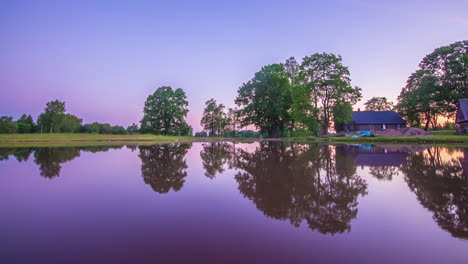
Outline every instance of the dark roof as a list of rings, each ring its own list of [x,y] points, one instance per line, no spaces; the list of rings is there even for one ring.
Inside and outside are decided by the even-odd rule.
[[[468,99],[459,99],[459,105],[457,113],[456,120],[457,123],[464,122],[468,121]]]
[[[406,122],[399,114],[394,111],[354,111],[352,117],[353,117],[353,121],[357,124],[406,124]]]

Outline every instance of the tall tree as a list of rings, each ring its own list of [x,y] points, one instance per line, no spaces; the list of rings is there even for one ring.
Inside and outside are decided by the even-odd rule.
[[[394,106],[393,102],[392,101],[388,101],[386,97],[373,97],[364,103],[366,112],[367,111],[389,111],[393,110]]]
[[[443,46],[435,50],[432,53],[425,56],[419,65],[419,68],[426,71],[432,76],[436,75],[440,91],[441,98],[447,105],[447,107],[444,114],[453,115],[457,108],[458,99],[463,98],[468,98],[468,40],[461,41],[456,42],[447,46]]]
[[[311,132],[316,132],[317,128],[317,121],[315,117],[317,112],[312,103],[310,99],[310,95],[307,90],[305,86],[302,78],[300,66],[294,57],[289,57],[291,58],[287,59],[284,65],[284,73],[288,78],[290,83],[291,91],[291,96],[292,102],[290,112],[291,121],[290,128],[290,136],[293,136],[294,130],[298,122],[303,125]]]
[[[301,65],[301,72],[303,84],[308,95],[309,100],[315,109],[319,109],[315,114],[321,125],[324,133],[328,133],[330,122],[334,119],[333,112],[338,103],[346,102],[353,105],[362,97],[360,87],[352,87],[349,71],[347,67],[343,66],[341,56],[337,56],[333,54],[322,53],[322,54],[317,53],[310,56],[306,56]]]
[[[438,116],[446,112],[448,106],[442,98],[443,96],[440,92],[441,88],[436,76],[424,70],[419,70],[412,74],[408,80],[406,85],[398,97],[398,101],[397,109],[400,114],[406,118],[407,122],[414,126],[420,126],[422,121],[425,123],[424,128],[427,131],[431,121],[435,121]]]
[[[292,103],[290,85],[288,79],[284,74],[284,67],[279,64],[274,64],[263,67],[260,71],[255,74],[254,78],[241,86],[238,91],[238,95],[235,102],[240,108],[239,115],[242,126],[255,125],[262,133],[267,133],[269,137],[280,137],[284,129],[290,120],[290,115],[289,111]]]
[[[228,108],[227,116],[228,128],[231,132],[232,136],[236,137],[237,135],[237,130],[239,127],[240,122],[239,117],[239,112],[237,108]]]
[[[217,135],[221,135],[225,130],[228,124],[227,116],[224,111],[225,107],[223,104],[217,104],[215,99],[212,98],[206,102],[202,118],[200,122],[204,129],[210,131],[211,136]]]
[[[188,133],[190,129],[185,121],[188,111],[188,103],[185,92],[182,89],[178,88],[174,90],[169,86],[164,86],[157,89],[153,94],[148,96],[144,108],[144,115],[141,121],[141,133],[149,133],[167,135],[183,135]]]
[[[426,130],[430,123],[438,124],[436,121],[438,116],[453,117],[457,109],[458,98],[468,98],[468,40],[464,40],[450,45],[441,47],[424,57],[419,65],[419,69],[409,77],[406,85],[401,91],[397,107],[401,114],[405,116],[412,125],[417,125],[424,121]]]
[[[48,131],[49,133],[56,132],[60,132],[61,124],[64,118],[66,109],[65,108],[65,102],[59,101],[60,100],[55,100],[47,103],[43,113],[38,117],[38,125],[42,133]]]

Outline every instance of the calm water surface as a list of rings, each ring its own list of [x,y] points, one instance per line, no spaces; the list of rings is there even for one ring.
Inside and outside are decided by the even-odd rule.
[[[0,148],[0,263],[303,263],[468,263],[468,149],[454,148],[395,146],[311,145],[279,142],[259,143],[237,143],[219,142],[144,146],[33,148]]]

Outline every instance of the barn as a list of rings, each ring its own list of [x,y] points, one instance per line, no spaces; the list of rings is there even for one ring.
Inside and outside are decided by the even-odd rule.
[[[399,114],[394,111],[355,111],[352,115],[353,121],[345,125],[345,131],[381,131],[387,129],[398,129],[405,128],[407,123]]]

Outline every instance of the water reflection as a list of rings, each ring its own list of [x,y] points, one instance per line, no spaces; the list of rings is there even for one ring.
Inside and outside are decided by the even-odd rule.
[[[142,162],[141,169],[142,176],[145,183],[150,185],[155,192],[162,193],[166,193],[172,190],[177,191],[181,189],[185,181],[187,174],[186,170],[188,167],[185,160],[185,156],[188,150],[191,146],[191,144],[178,144],[157,145],[149,146],[139,146],[139,156]]]
[[[357,216],[358,195],[366,195],[366,183],[362,178],[355,174],[356,170],[352,160],[345,153],[342,148],[336,148],[326,145],[320,147],[313,145],[303,145],[287,144],[280,142],[263,143],[252,153],[242,150],[238,151],[237,160],[237,168],[241,169],[235,177],[239,185],[239,190],[246,197],[254,202],[258,209],[266,215],[277,219],[288,220],[295,226],[299,226],[305,220],[311,230],[316,230],[324,234],[336,234],[351,230],[350,222]]]
[[[468,149],[451,149],[436,147],[380,146],[296,144],[285,142],[264,142],[247,145],[224,142],[211,142],[201,144],[200,158],[205,176],[211,179],[223,174],[227,170],[234,170],[237,188],[244,197],[252,201],[256,208],[266,216],[289,222],[296,227],[304,223],[312,230],[325,234],[338,234],[351,231],[351,221],[358,217],[358,199],[365,196],[369,187],[364,179],[368,174],[382,182],[390,182],[396,178],[402,177],[423,207],[432,212],[434,221],[443,229],[455,237],[468,239]],[[186,156],[192,144],[178,143],[174,144],[146,146],[126,146],[133,151],[138,151],[141,162],[141,174],[144,182],[150,185],[155,192],[162,194],[182,189],[186,179],[188,166]],[[122,148],[124,146],[95,146],[87,147],[4,148],[0,148],[0,161],[13,157],[19,162],[32,161],[39,166],[40,176],[51,179],[60,176],[63,164],[79,157],[81,152],[89,152],[93,153]]]
[[[205,174],[208,178],[213,179],[218,173],[220,174],[225,171],[224,167],[226,163],[231,169],[233,166],[232,159],[235,152],[235,144],[228,143],[224,142],[211,142],[202,144],[203,150],[199,153],[202,160],[203,167],[205,170]]]
[[[455,237],[468,239],[468,188],[466,175],[468,170],[467,164],[468,152],[467,148],[462,150],[463,156],[459,158],[451,157],[450,153],[442,153],[448,150],[439,148],[429,148],[425,151],[410,155],[401,168],[409,187],[416,195],[419,201],[422,205],[433,213],[433,217],[440,227],[448,231]]]
[[[0,148],[0,160],[8,160],[10,155],[14,156],[18,162],[26,162],[33,153],[35,163],[39,166],[40,174],[43,177],[51,179],[60,175],[63,163],[70,161],[80,156],[80,151],[90,152],[94,153],[98,152],[107,151],[110,149],[119,149],[124,146],[93,146],[89,147],[51,147],[29,148],[24,147],[14,148]]]

